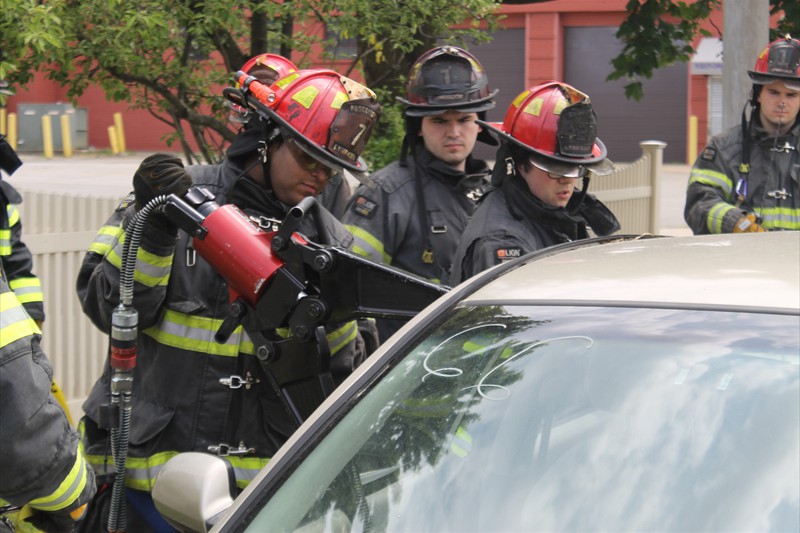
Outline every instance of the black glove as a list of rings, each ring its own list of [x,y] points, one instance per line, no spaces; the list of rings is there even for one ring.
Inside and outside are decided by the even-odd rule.
[[[69,533],[74,531],[77,524],[75,520],[68,511],[46,512],[34,510],[33,514],[24,520],[39,530],[49,533]]]
[[[135,173],[133,179],[133,185],[135,196],[135,206],[138,211],[156,196],[174,194],[182,197],[192,184],[192,178],[185,169],[182,162],[179,158],[163,153],[156,153],[144,159]]]

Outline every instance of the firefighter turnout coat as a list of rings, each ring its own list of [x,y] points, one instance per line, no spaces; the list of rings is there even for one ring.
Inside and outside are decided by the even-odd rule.
[[[79,444],[79,435],[70,425],[67,415],[50,392],[53,373],[52,366],[40,347],[40,330],[9,286],[5,273],[0,265],[0,498],[16,506],[27,504],[37,511],[68,513],[80,508],[92,498],[95,492],[94,474],[88,467]]]
[[[743,160],[743,135],[741,126],[734,127],[712,139],[697,159],[691,171],[687,192],[684,218],[694,234],[731,233],[736,222],[748,213],[754,213],[761,218],[760,225],[767,230],[800,230],[800,123],[796,124],[786,135],[777,136],[768,134],[760,125],[757,116],[752,127],[750,142],[750,170],[747,176],[746,198],[741,206],[737,208],[737,185],[742,175],[738,169]]]
[[[233,465],[238,487],[246,486],[296,427],[271,388],[255,356],[253,344],[240,325],[223,345],[213,339],[229,309],[229,286],[192,247],[190,236],[183,231],[166,230],[147,224],[136,258],[134,306],[138,310],[139,326],[137,363],[135,368],[126,485],[132,488],[149,491],[160,468],[176,453],[188,451],[212,452],[225,457]],[[112,310],[118,305],[120,268],[127,221],[134,215],[134,196],[130,195],[101,229],[85,256],[76,287],[85,312],[100,329],[109,333]],[[274,200],[274,209],[255,212],[233,199],[252,197],[258,190],[238,191],[245,171],[228,158],[220,165],[187,166],[195,185],[208,189],[219,204],[235,203],[247,213],[282,220],[287,208]],[[107,361],[105,370],[85,403],[83,425],[88,460],[100,474],[113,472],[107,433],[98,426],[98,407],[109,402],[111,370]],[[334,373],[346,374],[358,363],[360,349],[356,323],[352,322],[327,329]],[[329,212],[320,209],[321,224],[330,234],[325,239],[346,248],[353,238]],[[305,217],[299,231],[313,241],[320,238],[313,221]]]
[[[609,235],[621,229],[617,219],[607,207],[591,195],[586,195],[575,213],[568,204],[567,208],[548,206],[532,195],[521,177],[507,177],[500,186],[488,194],[467,226],[454,258],[450,284],[455,285],[491,267],[552,245],[587,238],[589,225],[596,235]],[[569,203],[579,200],[574,194]]]
[[[45,318],[42,287],[39,278],[32,273],[32,254],[21,239],[22,231],[22,225],[19,211],[17,205],[21,203],[22,199],[18,192],[8,183],[0,179],[0,203],[3,207],[0,213],[0,261],[6,273],[8,284],[33,320],[41,322]]]
[[[354,251],[376,262],[387,264],[437,282],[446,283],[449,275],[452,258],[469,217],[474,213],[479,199],[488,189],[488,169],[484,161],[467,158],[466,173],[455,170],[434,156],[420,143],[416,143],[413,155],[408,158],[406,167],[395,161],[370,177],[375,185],[360,185],[355,192],[342,221],[356,239]],[[424,197],[425,212],[420,207],[420,192]]]

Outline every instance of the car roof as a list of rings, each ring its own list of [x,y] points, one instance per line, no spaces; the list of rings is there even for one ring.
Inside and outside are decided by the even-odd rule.
[[[741,310],[797,313],[800,308],[800,232],[770,232],[766,233],[653,238],[613,241],[602,244],[566,247],[527,256],[519,261],[518,265],[489,282],[464,299],[462,305],[494,303],[506,304],[543,303],[573,305],[602,305]]]

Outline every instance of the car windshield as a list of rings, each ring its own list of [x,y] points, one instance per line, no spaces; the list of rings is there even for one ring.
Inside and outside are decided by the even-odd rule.
[[[249,526],[250,531],[694,531],[797,531],[800,527],[800,316],[660,309],[511,306],[460,307],[430,330],[330,431],[285,478]]]

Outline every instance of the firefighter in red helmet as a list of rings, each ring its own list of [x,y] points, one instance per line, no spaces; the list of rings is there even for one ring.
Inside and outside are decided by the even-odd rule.
[[[266,85],[271,85],[276,81],[298,70],[297,66],[288,59],[280,55],[271,53],[265,53],[252,57],[239,70],[254,77],[260,82]],[[352,193],[351,185],[345,171],[332,175],[323,191],[318,195],[318,201],[338,219],[343,214]],[[247,128],[253,113],[249,108],[228,100],[231,111],[228,118],[232,123],[241,124],[243,129]]]
[[[153,508],[149,492],[161,465],[176,452],[194,451],[219,454],[229,461],[238,486],[243,489],[296,428],[296,421],[288,415],[254,353],[253,343],[239,325],[223,345],[214,341],[214,334],[230,310],[227,282],[190,246],[192,237],[157,214],[148,218],[138,254],[134,280],[139,323],[137,363],[126,477],[129,531],[167,531],[167,526]],[[104,331],[111,330],[110,317],[119,300],[120,262],[128,221],[155,196],[173,193],[182,196],[191,185],[206,188],[219,204],[233,204],[265,226],[266,231],[276,230],[291,208],[306,197],[318,195],[333,174],[345,169],[360,173],[367,169],[360,156],[381,111],[373,92],[362,85],[331,70],[297,70],[269,85],[269,99],[262,102],[267,111],[254,115],[246,129],[233,141],[222,164],[184,167],[179,159],[161,153],[145,158],[133,178],[134,192],[121,204],[100,232],[84,258],[76,288],[85,313]],[[109,432],[102,428],[100,406],[108,402],[110,370],[108,365],[84,405],[84,441],[87,459],[96,467],[102,483],[114,469],[108,449]],[[331,355],[331,371],[336,382],[342,380],[364,357],[364,348],[355,321],[326,326],[326,339]],[[354,239],[328,211],[321,207],[302,219],[298,231],[315,242],[348,248]]]
[[[489,169],[486,163],[471,156],[476,141],[497,144],[476,122],[495,106],[496,91],[490,88],[486,71],[474,55],[456,46],[440,46],[419,56],[409,72],[405,98],[397,98],[405,107],[406,132],[400,158],[371,176],[374,186],[362,186],[357,189],[342,220],[356,238],[358,252],[378,262],[389,264],[437,282],[446,283],[457,244],[469,218],[476,208],[479,200],[489,188]],[[380,327],[383,340],[398,328],[400,324],[381,321]]]
[[[549,81],[532,87],[522,93],[512,102],[501,125],[481,122],[482,126],[496,135],[500,143],[492,178],[495,189],[485,198],[465,229],[455,255],[450,283],[456,284],[490,267],[551,245],[589,237],[589,228],[595,235],[609,235],[619,230],[618,220],[605,205],[588,193],[589,177],[608,175],[613,169],[605,146],[596,135],[596,119],[589,97],[564,82]],[[579,178],[582,183],[582,189],[575,189]]]
[[[800,116],[800,41],[787,36],[771,42],[757,58],[753,70],[747,71],[753,83],[751,98],[742,113],[742,124],[712,138],[695,162],[691,172],[687,192],[684,219],[695,234],[753,232],[777,230],[800,230]]]

